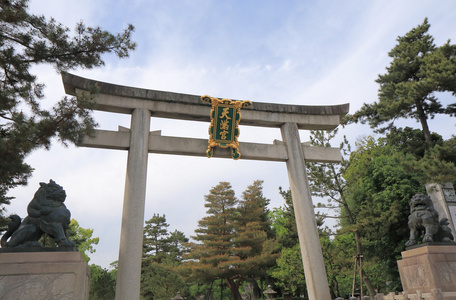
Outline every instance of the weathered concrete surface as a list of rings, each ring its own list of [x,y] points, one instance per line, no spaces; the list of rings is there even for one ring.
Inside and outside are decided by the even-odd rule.
[[[282,137],[287,146],[288,159],[287,162],[287,167],[298,233],[305,275],[307,289],[310,300],[331,300],[324,262],[317,229],[316,220],[307,177],[303,149],[300,142],[299,132],[295,123],[285,123],[281,129]]]
[[[422,293],[431,293],[435,290],[439,289],[444,294],[442,299],[449,300],[456,300],[456,245],[434,245],[430,246],[424,246],[405,251],[401,253],[403,259],[398,261],[399,272],[404,291],[410,295],[415,294],[419,291]]]
[[[154,131],[149,134],[148,153],[196,156],[202,157],[206,156],[206,151],[208,143],[207,139],[186,138],[161,136],[159,131]],[[274,144],[262,144],[256,143],[240,142],[241,158],[249,160],[280,161],[284,162],[288,160],[288,155],[286,149],[286,145],[280,141],[274,141]],[[129,150],[130,132],[124,129],[121,131],[116,131],[96,130],[96,136],[93,138],[85,138],[80,144],[80,146],[98,148],[125,150]],[[341,161],[340,148],[313,147],[303,143],[304,157],[307,162],[314,162],[337,163]],[[215,148],[213,157],[222,158],[231,158],[230,149]]]
[[[133,108],[142,108],[150,110],[153,117],[159,117],[199,121],[210,121],[209,113],[211,108],[209,104],[202,102],[200,96],[143,89],[112,84],[88,79],[67,73],[62,73],[62,79],[67,94],[74,95],[80,90],[81,92],[90,90],[95,86],[99,93],[95,98],[98,104],[97,110],[120,113],[130,114]],[[251,108],[242,108],[242,124],[245,125],[281,128],[282,124],[289,122],[297,124],[299,129],[320,130],[330,130],[340,125],[340,117],[348,113],[349,104],[326,106],[292,105],[256,102]]]
[[[117,275],[116,292],[116,300],[133,299],[139,299],[140,295],[140,285],[144,221],[145,199],[147,172],[148,150],[148,140],[150,128],[150,111],[143,109],[135,109],[132,115],[131,126],[132,130],[128,155],[123,211],[122,215],[121,232],[119,250],[119,267]]]
[[[89,292],[89,269],[87,264],[83,260],[81,253],[77,252],[23,252],[21,253],[0,253],[0,299],[5,300],[37,300],[60,299],[88,300]]]

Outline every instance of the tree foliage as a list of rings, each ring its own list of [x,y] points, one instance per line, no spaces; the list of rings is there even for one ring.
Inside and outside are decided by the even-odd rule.
[[[329,217],[339,219],[339,224],[346,226],[339,228],[338,234],[353,234],[355,248],[352,256],[363,255],[363,249],[362,242],[363,236],[357,228],[357,219],[351,205],[348,200],[347,190],[348,186],[344,176],[350,162],[347,158],[350,153],[351,148],[345,136],[339,147],[343,155],[342,160],[339,164],[329,163],[307,163],[308,176],[311,183],[311,189],[312,195],[324,199],[325,203],[321,202],[316,206],[327,211],[319,215],[324,219]],[[328,281],[330,281],[332,297],[340,296],[339,292],[338,283],[342,275],[337,273],[345,262],[338,262],[327,259],[325,260],[328,273]],[[337,135],[337,129],[333,131],[311,131],[311,145],[318,147],[331,147],[332,139]],[[328,257],[332,253],[336,251],[328,237],[333,234],[331,229],[327,228],[320,230],[320,237],[322,244],[322,248]],[[374,295],[375,292],[368,275],[365,271],[362,276],[370,295]]]
[[[210,283],[217,279],[224,279],[230,289],[232,299],[239,300],[240,296],[239,288],[242,282],[247,281],[254,282],[255,278],[265,275],[267,266],[273,264],[275,259],[274,252],[274,243],[267,235],[271,234],[269,223],[267,219],[268,212],[265,206],[270,202],[262,196],[262,181],[255,181],[243,194],[242,200],[237,199],[231,185],[227,182],[221,182],[210,190],[209,194],[205,196],[205,207],[208,208],[206,216],[198,222],[198,227],[195,231],[196,235],[192,238],[197,242],[190,245],[191,250],[187,257],[188,261],[183,264],[182,271],[195,280]]]
[[[372,104],[364,104],[362,108],[354,114],[354,121],[368,122],[372,128],[379,128],[383,123],[388,123],[387,128],[380,128],[380,133],[394,126],[394,121],[400,118],[413,118],[421,124],[426,143],[430,143],[432,138],[428,124],[428,120],[438,114],[446,113],[452,115],[456,112],[455,104],[444,107],[436,96],[436,92],[450,92],[456,96],[456,45],[450,43],[449,39],[444,45],[437,47],[434,43],[434,39],[428,32],[430,25],[426,18],[422,24],[411,30],[403,36],[397,38],[397,45],[388,53],[392,60],[386,74],[380,75],[376,81],[380,86],[378,95],[380,99]]]
[[[154,214],[153,217],[145,222],[144,232],[143,255],[141,274],[141,294],[144,299],[170,299],[174,297],[178,291],[185,293],[188,287],[180,277],[176,269],[180,264],[183,256],[187,249],[184,244],[188,243],[188,238],[181,232],[177,230],[170,233],[168,230],[169,224],[167,223],[165,215]]]
[[[90,279],[89,300],[111,300],[115,298],[116,274],[116,270],[109,270],[97,265],[93,264],[90,267]]]
[[[187,292],[188,286],[173,269],[166,265],[155,262],[150,257],[143,260],[142,266],[141,283],[141,293],[142,299],[165,300],[172,299],[179,290],[184,296]]]
[[[405,242],[408,237],[408,230],[407,223],[409,211],[409,201],[414,194],[424,191],[424,185],[420,183],[422,174],[410,170],[406,167],[416,161],[413,155],[397,151],[392,147],[387,145],[384,139],[375,140],[370,136],[357,143],[357,150],[351,153],[349,166],[345,174],[348,185],[349,203],[356,218],[356,225],[351,226],[352,230],[357,230],[364,237],[363,241],[364,254],[368,257],[382,262],[388,266],[385,271],[385,276],[389,277],[388,280],[400,286],[396,262],[404,248]]]
[[[410,171],[420,174],[420,182],[423,184],[434,182],[433,183],[456,182],[456,137],[454,136],[446,141],[438,133],[431,133],[431,143],[425,143],[424,137],[422,131],[418,129],[413,129],[409,127],[404,128],[393,128],[386,136],[384,142],[397,152],[407,153],[415,158],[404,161],[404,167]]]
[[[113,34],[98,27],[87,27],[83,22],[77,23],[74,33],[55,20],[31,14],[28,10],[28,0],[1,0],[0,5],[0,172],[0,204],[8,204],[12,197],[7,197],[8,190],[18,185],[25,184],[34,169],[24,162],[24,158],[33,150],[40,147],[49,148],[54,137],[64,143],[76,143],[80,135],[91,134],[96,122],[91,118],[90,110],[94,104],[90,97],[65,97],[49,108],[44,108],[41,102],[45,99],[44,86],[33,73],[33,67],[39,65],[52,66],[59,72],[80,68],[93,68],[105,65],[101,55],[114,52],[120,59],[128,56],[135,46],[130,37],[134,29],[131,24],[121,33]]]
[[[271,220],[271,225],[275,233],[276,238],[278,243],[281,248],[291,248],[299,242],[294,211],[293,204],[291,196],[291,190],[285,190],[281,187],[279,187],[279,193],[283,198],[285,202],[283,206],[274,208],[270,213],[269,216]]]
[[[424,183],[431,179],[454,178],[448,175],[454,167],[455,148],[453,138],[445,142],[437,133],[432,135],[433,145],[425,145],[422,130],[407,128],[391,130],[387,136],[382,138],[364,137],[357,142],[355,151],[351,152],[347,141],[343,140],[341,147],[343,158],[341,164],[311,163],[307,165],[309,178],[313,195],[325,201],[318,204],[317,208],[329,211],[320,215],[324,217],[330,216],[339,218],[339,225],[333,233],[328,228],[320,229],[320,238],[330,285],[330,290],[333,296],[344,296],[352,288],[346,277],[353,279],[352,269],[354,264],[353,256],[363,255],[363,280],[371,296],[375,294],[375,289],[387,292],[400,289],[400,281],[396,263],[408,237],[407,223],[409,211],[409,201],[414,194],[424,191]],[[311,135],[311,144],[315,146],[329,146],[336,133],[313,131]],[[392,282],[387,288],[384,282]]]
[[[78,251],[82,253],[85,262],[89,262],[90,260],[88,253],[95,253],[96,250],[94,249],[93,245],[97,245],[99,242],[99,237],[92,237],[93,233],[93,229],[87,229],[80,227],[79,223],[73,218],[70,223],[69,228],[68,235],[69,233],[69,239],[73,241],[78,249]]]
[[[182,231],[175,230],[172,232],[168,231],[169,224],[167,223],[165,215],[154,214],[150,220],[145,221],[146,224],[144,228],[143,256],[150,259],[155,262],[160,263],[167,263],[172,264],[181,262],[183,256],[188,250],[185,245],[189,240]]]
[[[302,294],[305,286],[305,282],[303,265],[301,256],[301,252],[299,244],[295,244],[292,248],[282,248],[280,256],[276,259],[277,267],[271,269],[269,273],[275,280],[275,284],[279,287],[293,295],[297,295]]]
[[[166,255],[167,248],[168,230],[169,224],[166,223],[166,219],[165,215],[154,214],[150,220],[145,221],[144,233],[143,244],[143,250],[144,256],[149,256],[153,257],[153,260],[157,262],[161,262]]]
[[[82,254],[84,262],[88,262],[91,260],[87,253],[95,253],[96,250],[94,249],[93,245],[97,245],[99,242],[99,237],[92,237],[93,233],[93,229],[88,229],[82,228],[79,224],[75,219],[71,219],[69,226],[68,233],[68,238],[74,243],[78,250]],[[54,239],[47,234],[45,234],[40,238],[40,243],[45,247],[57,247],[57,244]]]

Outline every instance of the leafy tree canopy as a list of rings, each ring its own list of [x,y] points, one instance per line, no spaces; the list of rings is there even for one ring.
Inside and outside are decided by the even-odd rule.
[[[68,238],[73,241],[78,250],[82,255],[85,262],[89,262],[91,260],[87,253],[95,253],[96,250],[94,249],[93,245],[97,245],[99,242],[99,237],[92,237],[93,233],[93,229],[88,229],[82,228],[79,224],[75,219],[71,219],[69,226],[68,233]],[[53,238],[46,234],[44,234],[40,240],[41,244],[45,247],[57,247],[57,244]]]
[[[142,299],[166,300],[173,299],[178,291],[182,292],[184,295],[188,294],[187,290],[187,286],[183,280],[178,274],[171,269],[150,259],[143,260],[141,279],[141,293]]]
[[[54,20],[31,14],[28,10],[28,0],[1,0],[0,5],[0,204],[8,204],[11,198],[6,196],[8,190],[18,185],[25,184],[34,169],[23,161],[32,150],[41,147],[49,148],[53,137],[64,143],[76,143],[80,135],[90,134],[96,124],[90,113],[93,103],[89,97],[65,97],[49,108],[44,108],[39,103],[45,98],[43,85],[33,73],[33,67],[39,65],[51,65],[59,72],[80,68],[93,68],[105,65],[101,55],[112,52],[120,58],[128,57],[136,45],[130,40],[134,28],[131,24],[121,33],[113,34],[98,27],[88,27],[82,22],[78,23],[73,31]]]
[[[93,264],[90,267],[90,280],[89,299],[100,300],[111,300],[115,298],[116,274],[116,270],[109,270],[97,265]]]
[[[384,139],[375,140],[370,136],[357,143],[357,149],[351,153],[349,165],[344,175],[348,183],[347,200],[356,219],[356,225],[343,226],[342,231],[357,230],[363,237],[363,254],[371,259],[378,260],[387,265],[388,280],[400,285],[396,262],[404,248],[405,242],[408,237],[408,230],[407,223],[409,211],[409,201],[414,194],[426,191],[421,181],[421,173],[411,170],[407,167],[417,161],[413,155],[397,151],[385,143]]]
[[[286,291],[293,294],[293,295],[297,295],[297,291],[304,293],[305,282],[303,266],[299,244],[297,244],[291,248],[286,248],[282,249],[280,257],[277,260],[277,267],[270,269],[269,273],[275,280],[276,285]]]

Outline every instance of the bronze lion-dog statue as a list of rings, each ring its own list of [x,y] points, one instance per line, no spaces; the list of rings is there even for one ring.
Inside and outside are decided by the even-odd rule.
[[[71,219],[71,213],[66,207],[64,203],[66,196],[65,190],[59,185],[52,180],[47,183],[40,183],[40,187],[27,207],[28,216],[21,222],[21,218],[17,215],[10,216],[11,220],[8,225],[8,229],[1,239],[1,246],[4,248],[29,247],[41,247],[39,240],[45,232],[54,239],[59,247],[75,247],[74,243],[68,239],[68,230]]]
[[[448,225],[449,223],[447,218],[444,218],[439,221],[439,214],[435,209],[431,198],[427,195],[419,193],[412,197],[410,204],[410,212],[408,224],[410,231],[410,237],[405,246],[409,247],[415,245],[422,232],[425,232],[422,241],[423,243],[432,242],[452,242],[454,238],[450,228]]]

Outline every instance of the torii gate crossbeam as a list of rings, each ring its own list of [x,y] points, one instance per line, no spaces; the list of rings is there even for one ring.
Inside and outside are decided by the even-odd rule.
[[[200,139],[161,136],[160,132],[150,132],[150,117],[159,117],[210,122],[210,105],[202,102],[199,96],[121,86],[87,79],[67,73],[61,73],[66,93],[72,95],[76,95],[98,88],[98,93],[95,98],[97,105],[96,109],[109,112],[131,114],[131,129],[121,128],[117,131],[96,130],[95,138],[84,140],[80,146],[124,150],[128,150],[127,170],[119,252],[119,267],[116,288],[116,299],[139,299],[145,195],[148,153],[155,153],[196,156],[205,156],[208,140]],[[307,287],[310,300],[330,300],[330,294],[318,234],[311,196],[305,166],[305,162],[339,162],[341,158],[339,148],[312,147],[300,141],[299,129],[316,130],[332,130],[339,125],[341,116],[348,113],[349,104],[329,106],[307,106],[289,105],[254,102],[253,108],[243,108],[241,123],[245,125],[280,128],[283,141],[276,141],[272,144],[240,143],[242,155],[241,159],[247,159],[286,162],[295,213]],[[228,149],[217,148],[214,153],[214,157],[230,157]]]

